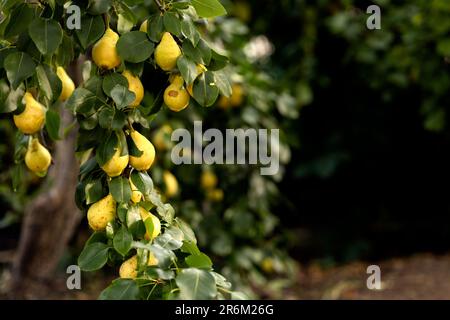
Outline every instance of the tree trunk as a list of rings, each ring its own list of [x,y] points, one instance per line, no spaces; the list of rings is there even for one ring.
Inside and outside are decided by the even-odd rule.
[[[67,245],[80,221],[82,216],[76,206],[74,198],[77,180],[78,164],[74,154],[77,130],[72,129],[65,139],[57,142],[53,156],[54,164],[50,169],[42,191],[26,208],[20,236],[19,245],[14,258],[11,275],[11,280],[8,294],[11,298],[30,299],[36,299],[45,298],[51,287],[55,271]],[[71,113],[63,107],[61,111],[61,127],[66,128],[72,123],[74,119]],[[81,79],[79,68],[80,62],[71,66],[76,72],[70,72],[77,86]]]

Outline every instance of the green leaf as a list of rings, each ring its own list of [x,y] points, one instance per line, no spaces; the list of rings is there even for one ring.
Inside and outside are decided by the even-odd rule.
[[[187,268],[181,270],[175,279],[176,283],[180,290],[180,298],[188,300],[201,300],[214,299],[217,294],[217,289],[214,277],[207,271],[193,268]]]
[[[135,94],[129,90],[128,91],[128,86],[124,86],[119,84],[116,84],[111,91],[111,96],[114,101],[116,104],[118,109],[122,109],[126,107],[130,104],[135,100]]]
[[[181,250],[182,252],[191,254],[192,255],[197,255],[201,253],[197,246],[194,242],[185,240],[184,242],[183,240],[183,246],[182,244]]]
[[[190,41],[184,41],[182,47],[183,51],[183,55],[187,57],[195,62],[200,64],[204,64],[204,62],[202,56],[202,54],[199,47],[194,47]]]
[[[91,244],[100,242],[103,243],[107,242],[108,239],[107,238],[105,233],[103,232],[95,232],[89,237],[90,238],[86,241],[85,246],[87,246]]]
[[[112,73],[105,76],[102,83],[102,87],[104,92],[107,96],[111,97],[111,92],[114,87],[119,84],[125,87],[128,87],[128,82],[126,78],[122,75],[117,73]]]
[[[94,271],[102,268],[106,263],[108,259],[108,251],[110,247],[103,243],[98,242],[85,246],[78,259],[78,265],[82,271]]]
[[[87,48],[101,38],[105,31],[105,25],[102,17],[100,16],[84,15],[81,19],[81,28],[76,30],[75,32],[81,45],[85,49]]]
[[[124,226],[122,226],[118,232],[116,234],[113,239],[113,245],[116,251],[120,253],[123,257],[124,256],[128,253],[131,248],[133,238],[132,236]]]
[[[126,202],[130,201],[131,197],[131,188],[129,183],[127,179],[119,176],[112,179],[109,184],[109,190],[111,194],[116,201],[120,203],[123,202],[127,203]]]
[[[70,63],[75,59],[74,44],[73,38],[67,35],[67,34],[63,34],[63,39],[61,44],[57,50],[56,55],[56,63],[62,66],[68,65]]]
[[[110,0],[89,0],[88,10],[90,14],[97,15],[103,14],[108,12],[112,5],[112,1]]]
[[[188,266],[201,269],[211,269],[212,265],[212,261],[211,260],[207,255],[203,253],[198,253],[200,254],[191,255],[185,258],[185,261]]]
[[[86,204],[88,205],[96,202],[103,198],[105,194],[103,186],[103,182],[100,178],[90,182],[86,184],[84,190],[85,190]]]
[[[200,75],[194,83],[193,90],[194,98],[201,106],[208,107],[215,103],[219,93],[219,88],[215,85],[215,81],[213,73],[209,71],[207,71]]]
[[[27,29],[34,16],[34,11],[31,7],[24,3],[14,9],[11,13],[11,17],[8,24],[5,29],[4,34],[5,38],[9,38],[24,33]]]
[[[36,18],[29,26],[29,34],[31,38],[40,52],[44,55],[51,56],[57,49],[61,43],[63,36],[63,32],[61,27],[57,21],[49,19]]]
[[[185,56],[182,56],[177,59],[177,66],[180,71],[181,74],[187,85],[189,85],[194,82],[197,76],[197,68],[196,63]]]
[[[23,106],[22,103],[22,99],[24,95],[25,91],[25,87],[23,83],[16,89],[9,90],[9,87],[4,79],[1,80],[1,82],[0,87],[5,94],[7,88],[9,91],[4,102],[0,106],[0,113],[6,113],[15,111]]]
[[[122,59],[133,63],[137,63],[142,62],[146,60],[150,57],[154,50],[154,43],[150,42],[145,32],[137,31],[132,31],[122,35],[119,39],[117,43],[117,51],[119,55]]]
[[[172,237],[172,235],[171,235],[166,232],[165,233],[159,236],[154,240],[154,244],[160,245],[163,248],[170,250],[176,250],[182,247],[183,243],[182,242]]]
[[[117,136],[115,132],[111,132],[107,139],[103,140],[102,141],[96,151],[96,155],[97,163],[101,166],[102,166],[112,158],[115,152],[116,147],[118,146],[119,141]]]
[[[217,0],[191,0],[191,2],[197,13],[200,17],[206,18],[210,18],[218,16],[225,15],[227,12],[220,2]]]
[[[181,27],[182,33],[186,38],[190,40],[193,46],[196,47],[200,39],[200,36],[195,26],[191,20],[183,20],[181,23]]]
[[[111,285],[102,291],[98,299],[101,300],[137,300],[139,297],[139,288],[135,281],[130,279],[117,279],[113,281]]]
[[[153,189],[153,182],[149,175],[148,176],[147,172],[133,171],[131,174],[131,180],[138,190],[144,195],[146,195],[150,193]]]
[[[97,97],[90,91],[84,88],[76,88],[70,97],[67,101],[65,106],[70,110],[86,116],[92,115],[95,111],[94,108]]]
[[[60,127],[60,118],[59,113],[51,109],[48,109],[46,113],[46,120],[45,125],[47,132],[49,135],[51,139],[55,141],[60,139],[59,133]]]
[[[214,76],[215,83],[219,90],[221,94],[227,97],[230,97],[232,93],[232,88],[227,75],[222,70],[213,72]]]
[[[49,66],[45,65],[39,65],[36,69],[36,73],[39,85],[40,88],[46,97],[50,101],[54,101],[59,98],[62,90],[62,83],[58,76],[53,71]]]
[[[148,19],[148,24],[147,33],[149,37],[152,41],[156,43],[160,42],[161,39],[164,32],[164,26],[163,17],[159,14],[155,14]]]
[[[119,3],[117,28],[119,33],[122,34],[130,31],[136,23],[136,18],[134,14],[128,6],[123,3]]]
[[[29,55],[23,52],[14,52],[7,56],[4,62],[4,67],[6,71],[8,79],[10,83],[14,90],[17,89],[21,82],[33,75],[35,71],[36,65],[32,59]]]
[[[164,270],[160,268],[152,267],[150,267],[146,269],[146,274],[151,278],[155,279],[170,280],[175,278],[175,272],[171,270]]]
[[[203,64],[207,65],[210,63],[212,55],[212,51],[208,44],[202,39],[200,39],[197,45],[197,47],[199,50],[201,54],[203,62]]]
[[[228,59],[226,56],[220,54],[213,50],[211,50],[211,61],[208,65],[208,70],[214,71],[222,69],[227,65],[229,60]]]
[[[172,34],[177,36],[177,37],[181,36],[181,22],[180,20],[175,13],[171,12],[166,12],[163,17],[163,21],[165,29]]]

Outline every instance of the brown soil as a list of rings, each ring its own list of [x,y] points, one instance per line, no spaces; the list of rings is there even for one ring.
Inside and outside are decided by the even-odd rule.
[[[301,299],[385,299],[391,300],[409,299],[450,299],[450,254],[442,256],[427,254],[421,254],[406,258],[397,258],[377,263],[371,263],[357,262],[335,268],[325,269],[313,265],[301,271],[299,279],[299,291],[294,298]],[[369,275],[365,271],[370,264],[376,264],[380,266],[381,272],[381,290],[369,290],[365,284]]]

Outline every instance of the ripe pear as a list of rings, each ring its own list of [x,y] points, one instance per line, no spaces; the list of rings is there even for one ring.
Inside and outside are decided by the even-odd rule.
[[[155,54],[154,55],[156,64],[164,71],[168,71],[174,69],[176,65],[178,57],[181,56],[181,51],[178,45],[171,34],[169,32],[165,32],[162,37],[161,41],[157,46],[155,50]]]
[[[178,112],[186,108],[189,104],[190,96],[186,89],[183,86],[184,80],[180,77],[176,77],[170,85],[166,89],[164,93],[164,101],[167,106],[174,112]]]
[[[112,158],[104,164],[101,168],[106,172],[108,176],[113,177],[115,177],[121,175],[123,171],[127,166],[129,161],[129,156],[128,154],[121,156],[121,151],[122,151],[120,147],[117,147],[115,152]]]
[[[45,176],[49,167],[51,163],[51,156],[48,150],[41,144],[37,138],[32,138],[29,142],[25,157],[25,163],[28,169],[35,173],[39,176]]]
[[[138,262],[137,255],[134,255],[134,256],[123,262],[121,266],[120,267],[119,272],[120,278],[127,279],[133,279],[137,277],[138,271],[137,273]]]
[[[137,203],[140,202],[143,196],[143,195],[137,188],[133,183],[131,179],[132,178],[129,178],[130,188],[131,186],[132,194],[131,199],[133,203]]]
[[[114,220],[116,213],[116,202],[110,193],[107,196],[95,203],[91,205],[88,211],[87,216],[88,222],[90,227],[95,231],[103,231],[106,227],[109,222]]]
[[[62,83],[62,90],[59,99],[61,101],[66,101],[72,94],[75,89],[75,85],[71,78],[67,75],[66,71],[62,67],[58,66],[57,69],[57,75],[61,81]]]
[[[178,187],[178,182],[175,176],[170,172],[166,170],[163,173],[163,179],[165,186],[165,195],[169,198],[173,197],[178,193],[179,185]]]
[[[218,181],[217,177],[213,172],[209,170],[206,170],[202,172],[201,179],[201,187],[206,190],[214,189],[216,186]]]
[[[34,99],[31,93],[26,92],[24,96],[25,104],[25,108],[23,112],[18,115],[14,115],[13,119],[16,126],[22,133],[27,134],[33,134],[39,131],[42,127],[45,121],[45,115],[46,111],[44,106]]]
[[[130,134],[131,138],[138,149],[143,152],[140,157],[130,156],[130,165],[134,168],[139,171],[145,171],[149,169],[153,163],[155,159],[155,149],[152,143],[144,136],[137,131],[133,130]]]
[[[154,228],[152,233],[151,235],[147,232],[145,235],[145,239],[148,240],[152,240],[157,237],[160,233],[161,231],[161,227],[160,220],[154,215],[147,211],[142,207],[140,207],[140,214],[143,221],[145,222],[146,219],[152,219],[153,224]]]
[[[137,107],[141,102],[144,96],[144,88],[139,78],[139,77],[133,75],[130,71],[126,70],[121,74],[128,80],[128,89],[135,94],[135,100],[128,106],[133,107]]]
[[[108,27],[100,40],[95,44],[92,50],[92,56],[94,61],[98,67],[110,70],[120,65],[121,61],[117,53],[116,46],[117,42],[120,36]]]

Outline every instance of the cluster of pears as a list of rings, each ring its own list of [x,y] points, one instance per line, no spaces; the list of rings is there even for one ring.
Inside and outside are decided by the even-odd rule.
[[[46,117],[46,108],[40,102],[36,100],[31,92],[27,91],[24,95],[22,101],[25,106],[23,111],[19,114],[13,116],[13,119],[16,126],[23,134],[32,135],[29,141],[25,157],[25,163],[29,170],[40,176],[45,176],[52,159],[49,151],[40,143],[38,138],[34,136],[41,130],[45,123]],[[62,84],[62,89],[58,100],[62,102],[66,101],[72,94],[75,89],[75,84],[62,67],[58,66],[56,72]]]
[[[217,177],[213,171],[208,169],[209,170],[204,170],[201,175],[200,182],[202,188],[205,192],[206,194],[206,198],[210,200],[215,202],[219,202],[223,200],[224,195],[222,189],[217,188],[218,181]]]

